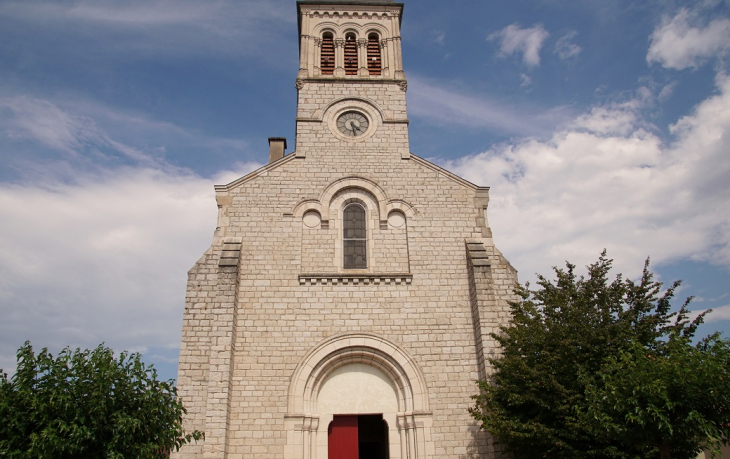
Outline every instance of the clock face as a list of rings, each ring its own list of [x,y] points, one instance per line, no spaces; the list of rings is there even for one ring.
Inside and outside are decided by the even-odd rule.
[[[367,118],[361,113],[353,111],[348,111],[339,116],[337,120],[337,127],[345,136],[352,137],[357,137],[362,135],[367,131],[369,124]]]

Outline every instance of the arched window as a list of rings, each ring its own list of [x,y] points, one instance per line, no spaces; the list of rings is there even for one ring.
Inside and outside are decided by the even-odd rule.
[[[345,207],[343,214],[343,267],[346,269],[367,269],[367,236],[366,213],[362,205],[356,203],[352,203]]]
[[[368,34],[367,53],[367,67],[370,75],[381,75],[382,63],[379,36],[375,33]]]
[[[335,53],[333,35],[331,32],[325,32],[322,37],[321,52],[321,61],[320,66],[322,75],[333,75],[335,66]]]
[[[357,42],[356,37],[354,33],[347,33],[345,38],[344,55],[344,66],[346,75],[356,75],[358,68],[358,57]]]

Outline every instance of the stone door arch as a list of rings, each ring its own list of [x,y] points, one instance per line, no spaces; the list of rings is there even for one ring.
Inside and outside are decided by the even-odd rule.
[[[388,425],[390,459],[420,459],[433,458],[434,448],[431,438],[432,414],[429,409],[427,388],[422,374],[413,360],[401,348],[376,335],[359,333],[338,335],[324,341],[310,351],[299,364],[292,377],[288,397],[288,414],[284,417],[287,432],[286,459],[327,459],[327,428],[334,417],[329,407],[338,405],[330,400],[320,406],[319,399],[325,383],[332,380],[332,376],[344,371],[352,373],[366,365],[374,370],[362,372],[386,379],[392,391],[392,404],[383,406],[364,401],[365,411],[374,405],[387,412],[381,413]],[[325,388],[328,397],[332,397],[330,389]]]

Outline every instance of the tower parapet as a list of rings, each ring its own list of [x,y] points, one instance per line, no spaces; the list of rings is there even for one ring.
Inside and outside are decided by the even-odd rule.
[[[298,75],[298,79],[335,79],[333,78],[404,80],[401,46],[400,28],[403,4],[390,1],[343,1],[329,2],[304,0],[297,2],[300,37],[300,65]]]

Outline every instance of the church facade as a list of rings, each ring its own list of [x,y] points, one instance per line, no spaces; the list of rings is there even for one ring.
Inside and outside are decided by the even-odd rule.
[[[387,0],[298,1],[300,66],[295,84],[298,92],[295,150],[285,155],[286,140],[270,137],[270,163],[227,185],[215,186],[219,217],[213,243],[189,272],[179,365],[178,390],[186,409],[185,428],[205,431],[205,440],[172,453],[173,458],[400,459],[501,457],[499,449],[468,414],[479,380],[489,373],[488,359],[497,349],[489,335],[509,318],[508,302],[513,299],[517,273],[494,245],[486,216],[489,192],[409,152],[405,75],[402,67],[400,25],[404,5]]]

